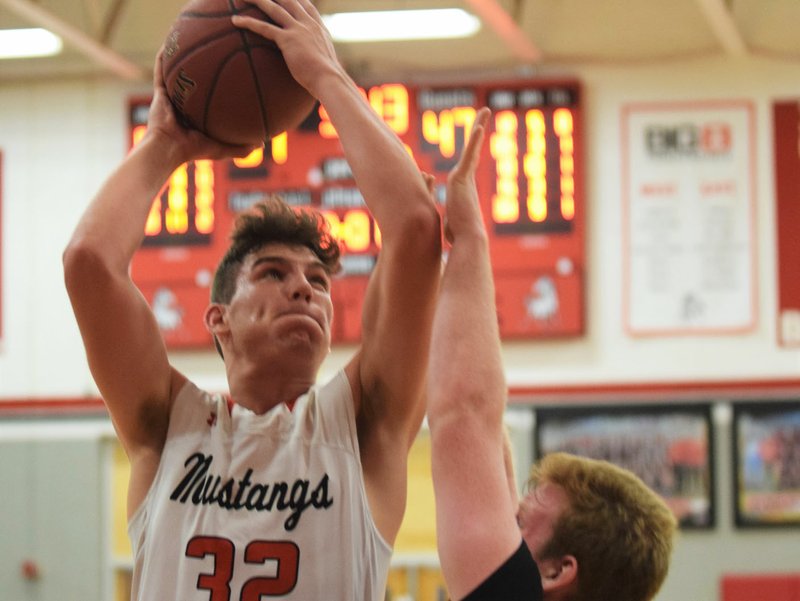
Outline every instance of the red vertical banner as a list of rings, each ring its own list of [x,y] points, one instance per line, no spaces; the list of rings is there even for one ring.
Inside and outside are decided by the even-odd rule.
[[[3,336],[3,318],[2,305],[3,291],[2,250],[3,246],[2,231],[3,188],[2,158],[3,159],[2,151],[0,151],[0,343],[2,342]]]
[[[800,347],[800,233],[800,161],[800,100],[773,103],[775,174],[777,254],[778,340],[781,346]]]

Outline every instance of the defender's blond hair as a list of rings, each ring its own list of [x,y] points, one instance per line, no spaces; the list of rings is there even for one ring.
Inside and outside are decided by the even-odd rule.
[[[648,601],[654,597],[667,575],[676,527],[675,517],[663,500],[631,472],[605,461],[594,460],[563,453],[552,453],[543,457],[532,469],[528,485],[530,490],[543,481],[559,485],[566,493],[571,503],[556,522],[551,540],[542,551],[542,559],[572,555],[578,560],[578,593],[573,601]]]

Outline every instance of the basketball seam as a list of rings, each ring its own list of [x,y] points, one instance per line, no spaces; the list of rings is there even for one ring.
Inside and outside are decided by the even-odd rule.
[[[262,122],[262,136],[265,142],[269,131],[269,125],[265,108],[259,77],[252,58],[251,50],[253,47],[250,43],[246,31],[242,30],[239,31],[241,38],[243,47],[245,52],[258,99],[258,104]],[[237,10],[233,0],[227,0],[232,12]]]
[[[242,32],[243,43],[245,48],[245,51],[258,98],[259,111],[261,115],[263,131],[263,136],[265,143],[268,136],[269,128],[269,124],[264,104],[264,100],[259,79],[257,70],[254,64],[251,52],[252,48],[244,32]]]
[[[179,18],[191,18],[195,19],[212,18],[219,18],[229,16],[236,14],[241,11],[237,9],[233,8],[232,11],[209,12],[205,12],[187,11],[180,13]]]
[[[196,52],[200,50],[203,50],[206,45],[224,38],[239,33],[236,31],[225,31],[225,32],[204,38],[185,49],[181,51],[181,60],[170,64],[164,72],[165,80],[174,70],[174,69],[183,64],[187,60]]]
[[[207,126],[211,103],[214,99],[214,94],[221,75],[227,64],[239,53],[243,51],[239,48],[229,53],[223,60],[219,62],[217,70],[214,73],[214,75],[209,84],[206,100],[203,110],[202,127],[203,131],[208,132],[208,128]]]

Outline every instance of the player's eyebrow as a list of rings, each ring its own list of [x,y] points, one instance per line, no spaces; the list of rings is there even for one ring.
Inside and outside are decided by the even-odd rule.
[[[252,267],[253,269],[265,263],[271,263],[283,265],[288,265],[296,261],[280,255],[274,255],[268,254],[257,257],[253,262]],[[323,270],[326,274],[331,275],[331,270],[327,265],[319,259],[315,257],[316,258],[306,261],[300,260],[296,262],[302,263],[305,268],[318,268]]]

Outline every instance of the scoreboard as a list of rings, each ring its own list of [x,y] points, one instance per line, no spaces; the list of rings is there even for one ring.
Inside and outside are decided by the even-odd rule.
[[[447,173],[455,164],[480,106],[493,109],[476,181],[489,234],[501,337],[511,339],[582,335],[584,327],[584,245],[585,211],[583,183],[581,89],[576,81],[509,81],[455,86],[411,86],[400,83],[379,84],[361,90],[372,107],[403,142],[420,168],[436,177],[435,199],[443,211]],[[360,312],[368,278],[381,247],[380,232],[365,205],[324,107],[319,105],[298,128],[276,137],[246,158],[221,161],[197,161],[179,167],[153,203],[145,230],[145,239],[132,264],[132,276],[151,305],[169,348],[207,347],[211,341],[202,320],[216,266],[226,249],[235,216],[268,195],[278,194],[293,206],[314,208],[323,212],[342,248],[342,271],[333,282],[332,297],[334,307],[333,342],[352,343],[360,338]],[[149,98],[130,101],[130,144],[139,141],[146,126]]]

